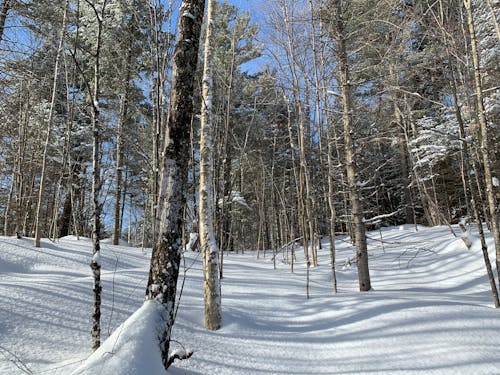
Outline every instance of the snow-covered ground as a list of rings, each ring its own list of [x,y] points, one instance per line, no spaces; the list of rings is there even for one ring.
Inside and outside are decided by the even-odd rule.
[[[255,252],[228,255],[224,257],[223,304],[223,325],[221,330],[212,333],[203,328],[203,313],[201,260],[196,252],[185,256],[185,277],[179,312],[173,335],[172,349],[190,348],[195,353],[189,360],[177,362],[168,370],[173,374],[500,374],[500,311],[494,309],[478,240],[468,251],[460,238],[454,238],[446,227],[415,229],[406,225],[369,233],[370,266],[373,292],[357,293],[356,265],[346,266],[346,260],[353,257],[353,249],[342,237],[336,242],[339,293],[333,296],[327,241],[319,252],[319,266],[311,269],[310,299],[305,299],[305,271],[300,250],[293,274],[280,253],[275,271],[270,253],[257,259]],[[158,315],[155,303],[142,304],[148,273],[150,252],[131,247],[103,244],[102,254],[103,276],[103,336],[108,339],[90,359],[91,273],[91,242],[67,236],[56,243],[44,240],[41,248],[33,248],[31,240],[0,237],[0,375],[31,374],[159,375],[163,373],[155,340],[155,320]]]

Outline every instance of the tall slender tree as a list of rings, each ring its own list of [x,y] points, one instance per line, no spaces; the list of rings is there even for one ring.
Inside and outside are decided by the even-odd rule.
[[[218,250],[213,229],[213,225],[212,158],[213,148],[212,144],[213,122],[213,74],[214,52],[213,40],[216,0],[208,0],[208,7],[206,19],[206,29],[204,51],[204,65],[202,81],[200,144],[200,170],[199,193],[200,198],[199,205],[199,237],[203,260],[205,316],[205,327],[211,330],[219,330],[221,323],[221,300],[219,278]]]
[[[349,31],[346,26],[346,21],[349,17],[348,12],[349,3],[341,0],[332,0],[332,7],[333,19],[330,25],[336,45],[336,49],[338,76],[338,80],[342,109],[342,118],[344,134],[344,152],[346,173],[352,214],[356,251],[359,287],[360,291],[367,291],[371,289],[371,283],[368,262],[368,257],[366,233],[363,206],[361,200],[358,184],[358,179],[356,167],[356,155],[353,137],[354,126],[353,119],[354,108],[353,107],[353,82],[351,79],[349,58],[347,42],[349,38],[348,33]]]
[[[101,80],[101,57],[104,20],[107,4],[107,0],[96,2],[85,0],[94,13],[96,25],[96,41],[94,55],[94,66],[92,88],[89,87],[92,132],[93,136],[92,167],[92,231],[93,255],[90,265],[93,273],[94,284],[93,289],[92,337],[92,346],[93,350],[97,350],[100,346],[101,340],[101,326],[100,322],[101,314],[101,294],[102,290],[101,279],[100,247],[101,233],[101,224],[102,204],[100,201],[100,195],[102,187],[101,170],[101,157],[100,152],[102,132],[100,120],[100,107],[99,103],[101,90],[100,86]]]
[[[46,135],[43,154],[38,196],[37,206],[35,214],[35,247],[40,247],[41,235],[41,231],[40,224],[42,203],[45,184],[46,172],[48,153],[48,148],[51,141],[52,130],[53,124],[52,125],[55,110],[60,64],[62,54],[64,45],[64,40],[67,24],[67,19],[69,0],[65,0],[64,7],[60,32],[54,67],[53,76],[51,99],[49,111],[46,128]]]
[[[479,123],[480,146],[486,191],[486,196],[489,212],[490,224],[492,231],[495,247],[497,272],[500,277],[500,230],[497,218],[497,206],[493,183],[493,177],[491,165],[489,139],[489,135],[483,94],[480,61],[480,55],[478,49],[474,23],[473,4],[473,0],[464,0],[464,5],[466,10],[467,18],[468,33],[470,40],[470,46],[474,72],[473,74],[474,78],[475,97],[477,109],[477,115]]]

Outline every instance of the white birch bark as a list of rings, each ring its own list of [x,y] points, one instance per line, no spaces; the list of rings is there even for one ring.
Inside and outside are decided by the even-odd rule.
[[[213,219],[212,214],[213,210],[212,175],[212,154],[213,150],[212,143],[213,117],[213,43],[215,0],[208,0],[207,24],[204,51],[204,65],[202,83],[202,95],[200,151],[199,214],[199,232],[200,244],[203,257],[204,283],[205,327],[211,330],[218,330],[221,325],[221,299],[218,266],[218,249],[213,230]]]

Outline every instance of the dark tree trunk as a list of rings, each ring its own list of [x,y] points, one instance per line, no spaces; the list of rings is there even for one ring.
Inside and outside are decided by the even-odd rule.
[[[175,318],[176,289],[180,265],[182,246],[183,209],[186,201],[187,179],[189,164],[190,126],[193,110],[194,79],[197,66],[200,34],[205,4],[205,0],[185,0],[181,3],[177,43],[175,48],[172,78],[172,87],[163,159],[162,164],[159,198],[158,203],[160,214],[157,219],[158,237],[153,249],[150,272],[147,290],[147,299],[156,300],[164,306],[164,319],[160,341],[163,363],[166,369],[170,365],[169,354],[171,332]]]
[[[124,84],[124,93],[121,104],[117,138],[116,151],[115,190],[114,222],[112,242],[113,245],[119,245],[119,240],[121,236],[122,225],[121,218],[121,202],[123,186],[123,170],[124,148],[124,134],[128,117],[128,110],[130,91],[130,84],[132,72],[132,45],[130,45],[127,52],[127,69]]]
[[[94,82],[93,91],[91,95],[92,102],[91,111],[91,119],[93,138],[92,173],[92,229],[93,257],[90,264],[94,279],[93,294],[92,332],[92,349],[95,351],[100,347],[101,339],[100,335],[101,331],[101,295],[102,290],[101,279],[100,247],[101,233],[101,219],[102,205],[100,202],[100,195],[102,187],[100,155],[101,136],[100,111],[99,103],[100,89],[100,55],[102,44],[103,21],[107,0],[104,0],[100,12],[95,5],[90,4],[96,16],[97,28],[94,70]]]
[[[71,193],[69,190],[66,195],[63,207],[63,210],[59,218],[58,223],[58,227],[59,229],[58,234],[58,238],[64,237],[69,235],[69,230],[72,217],[72,204]]]
[[[3,38],[4,28],[8,13],[11,7],[12,0],[4,0],[1,6],[0,11],[0,42],[1,42]]]

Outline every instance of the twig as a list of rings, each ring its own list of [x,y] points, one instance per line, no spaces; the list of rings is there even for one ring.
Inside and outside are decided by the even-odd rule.
[[[41,371],[37,371],[37,374],[52,372],[55,370],[57,370],[71,365],[85,361],[85,360],[89,358],[87,356],[86,358],[78,360],[71,362],[66,363],[63,365],[51,368]]]
[[[117,254],[112,250],[111,250],[114,255],[116,260],[114,269],[113,273],[112,284],[112,299],[111,310],[109,319],[108,324],[108,335],[112,334],[111,333],[111,325],[114,311],[115,303],[115,278],[119,261]]]
[[[29,367],[14,353],[6,348],[0,345],[0,350],[7,353],[9,355],[15,359],[9,359],[18,369],[27,374],[28,374],[32,375],[33,373]],[[4,354],[4,355],[6,358],[10,357]]]
[[[282,246],[280,247],[282,248],[277,249],[276,252],[272,258],[273,261],[277,255],[282,251],[289,247],[290,246],[294,244],[298,241],[302,239],[302,237],[299,237]]]
[[[423,251],[431,253],[435,255],[438,254],[434,251],[429,249],[423,248],[418,248],[420,249],[415,249],[417,250],[413,256],[409,259],[407,263],[406,268],[409,268],[411,262],[415,259],[416,259],[420,252]],[[402,257],[409,252],[406,250],[395,259],[398,259],[399,268],[401,268],[401,257]]]
[[[183,274],[183,278],[181,284],[180,291],[179,289],[179,294],[176,305],[174,315],[174,321],[175,321],[179,307],[181,298],[182,296],[186,278],[187,273],[194,265],[198,259],[201,253],[197,253],[197,255],[189,267],[186,267],[186,259],[184,255],[183,257],[184,269]]]
[[[177,359],[185,360],[190,358],[194,353],[192,350],[186,350],[186,348],[179,342],[174,340],[170,340],[171,342],[175,342],[176,343],[180,346],[182,347],[182,352],[177,351],[172,354],[169,358],[167,364],[167,368]]]

